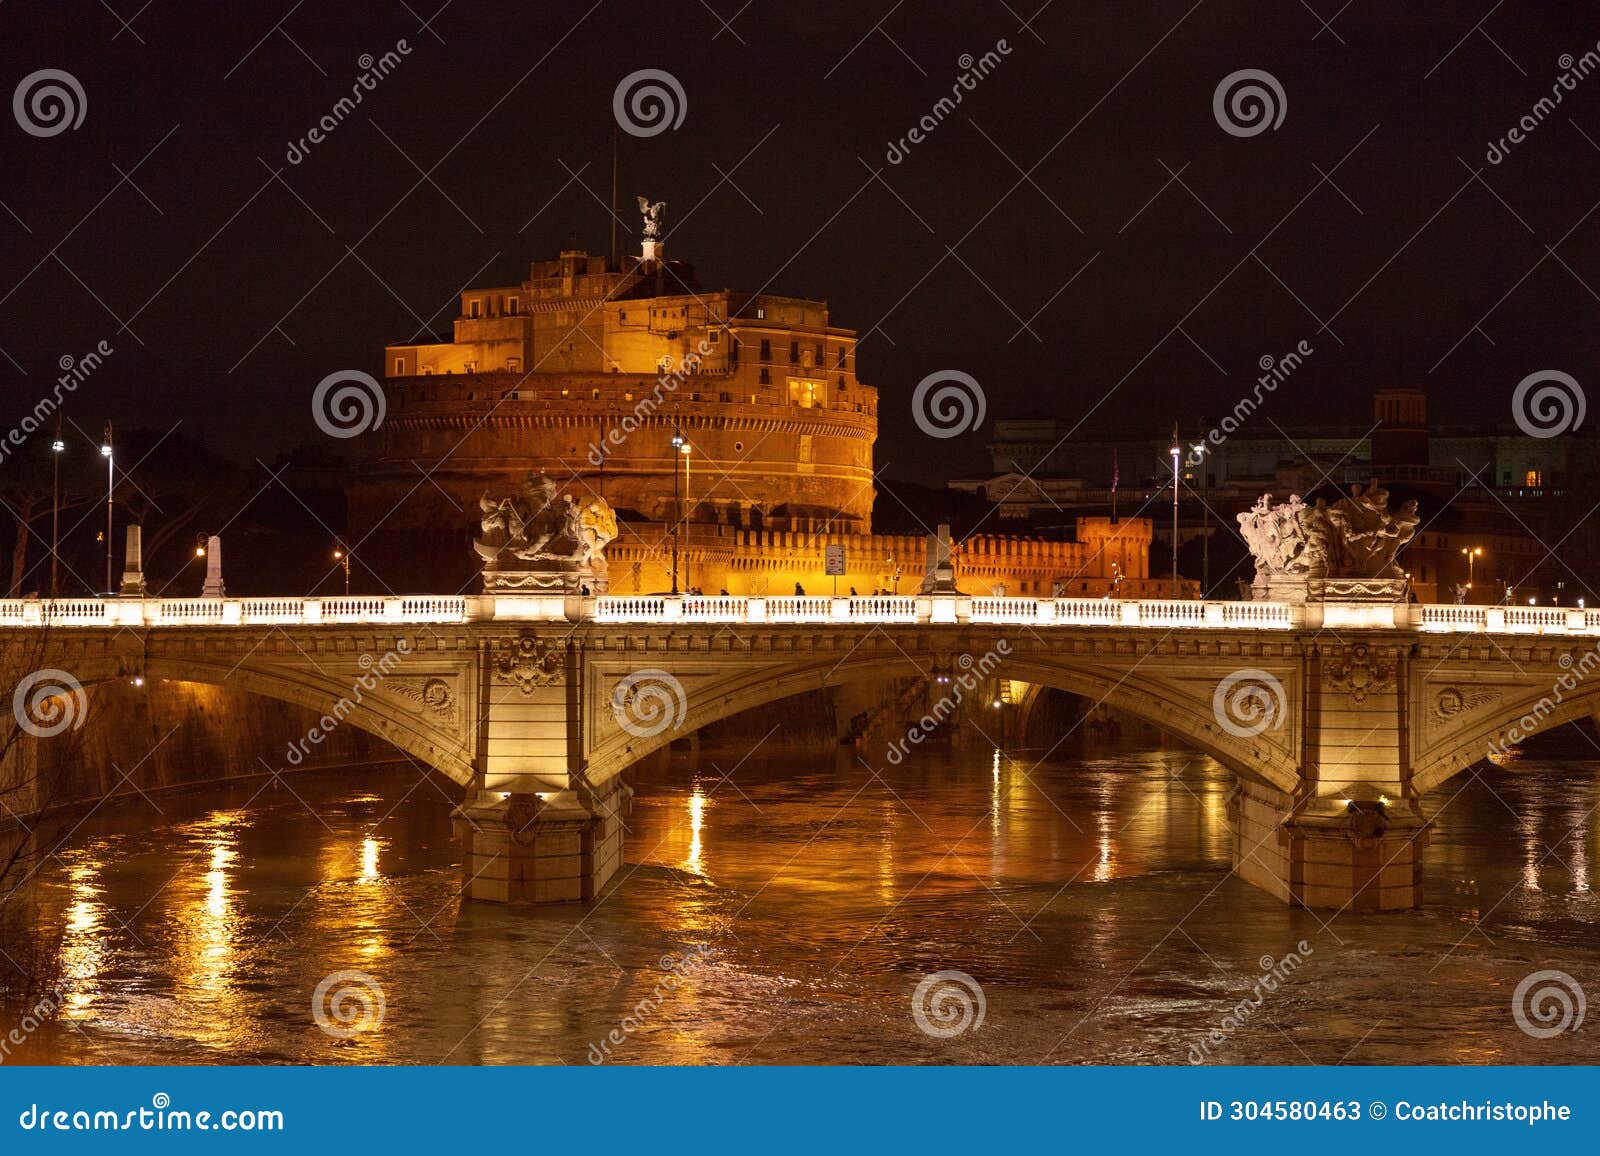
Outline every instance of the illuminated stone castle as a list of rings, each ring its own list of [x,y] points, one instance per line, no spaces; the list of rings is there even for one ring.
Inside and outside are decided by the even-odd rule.
[[[665,259],[658,233],[660,210],[640,199],[646,215],[643,253],[620,261],[574,249],[533,264],[522,282],[463,291],[451,341],[390,345],[385,350],[386,419],[354,443],[358,456],[349,487],[349,532],[356,540],[381,523],[364,553],[380,574],[392,563],[415,579],[466,585],[471,556],[444,546],[453,527],[464,544],[477,524],[479,496],[515,486],[531,471],[543,471],[576,499],[600,495],[617,510],[623,533],[608,549],[613,594],[670,589],[675,545],[681,586],[740,594],[791,593],[794,582],[824,593],[824,547],[845,545],[847,570],[839,588],[915,590],[922,578],[922,540],[870,536],[878,392],[857,380],[856,331],[832,326],[826,301],[701,287],[690,265]],[[1083,519],[1077,544],[1012,538],[976,539],[963,544],[963,571],[983,586],[1018,594],[1048,594],[1057,583],[1099,592],[1120,578],[1129,594],[1146,593],[1149,524]]]

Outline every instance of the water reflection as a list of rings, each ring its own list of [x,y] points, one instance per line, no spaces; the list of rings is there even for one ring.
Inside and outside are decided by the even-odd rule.
[[[1318,948],[1303,980],[1272,1014],[1279,1031],[1243,1034],[1224,1059],[1237,1062],[1359,1060],[1521,1060],[1528,1042],[1504,1016],[1504,995],[1535,962],[1583,975],[1600,970],[1593,934],[1600,912],[1589,878],[1600,792],[1600,763],[1522,764],[1443,791],[1426,863],[1429,909],[1405,916],[1338,916],[1336,944],[1317,917],[1285,907],[1228,875],[1227,771],[1186,752],[1126,749],[1037,763],[993,752],[926,753],[880,772],[832,754],[772,754],[745,759],[734,783],[688,760],[638,781],[624,873],[599,904],[517,909],[459,903],[460,875],[443,791],[413,791],[415,775],[312,778],[243,806],[225,796],[173,804],[167,825],[153,828],[146,813],[100,818],[40,876],[39,941],[59,930],[59,982],[75,1032],[40,1031],[31,1062],[589,1062],[588,1047],[630,1016],[640,1021],[606,1062],[1051,1061],[1183,1062],[1171,1043],[1204,1028],[1242,996],[1236,979],[1304,937]],[[980,978],[991,1018],[982,1035],[932,1047],[905,1015],[910,990],[922,975],[953,967]],[[312,994],[330,974],[368,974],[384,991],[384,1021],[346,1041],[313,1025]],[[662,997],[663,962],[698,945],[710,955]],[[1541,1062],[1582,1058],[1562,1039],[1531,1058]]]

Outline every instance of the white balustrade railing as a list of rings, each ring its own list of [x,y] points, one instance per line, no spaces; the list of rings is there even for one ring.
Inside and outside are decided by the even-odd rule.
[[[0,629],[27,627],[141,626],[154,628],[547,621],[615,623],[933,624],[966,623],[1053,628],[1061,626],[1161,630],[1279,630],[1322,627],[1441,632],[1600,636],[1600,610],[1551,606],[1491,606],[1358,603],[1293,604],[1260,602],[940,596],[782,596],[629,595],[588,598],[556,595],[428,595],[343,597],[33,599],[0,600]]]

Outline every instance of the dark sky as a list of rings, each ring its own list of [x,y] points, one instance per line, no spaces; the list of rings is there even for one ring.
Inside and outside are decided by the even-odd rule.
[[[1228,410],[1256,375],[1255,362],[1307,340],[1315,352],[1267,411],[1277,423],[1363,423],[1375,385],[1423,385],[1442,421],[1506,424],[1516,381],[1543,368],[1594,381],[1600,262],[1600,71],[1584,80],[1497,166],[1484,153],[1557,84],[1564,52],[1579,57],[1600,39],[1592,5],[1386,3],[1333,1],[1087,3],[1020,3],[747,3],[490,3],[420,0],[347,4],[8,1],[0,11],[7,93],[38,68],[71,72],[87,97],[81,127],[43,138],[4,120],[0,345],[8,428],[55,375],[57,361],[107,340],[116,352],[69,402],[70,417],[94,433],[104,421],[185,426],[227,452],[263,455],[316,438],[309,396],[324,375],[347,367],[379,372],[382,343],[446,328],[463,284],[514,281],[574,233],[596,252],[606,247],[613,90],[626,74],[651,67],[672,73],[687,96],[682,126],[645,140],[621,135],[621,191],[667,201],[671,255],[696,263],[703,283],[828,298],[836,323],[862,331],[860,374],[882,391],[879,466],[922,481],[977,468],[994,419],[1031,410],[1084,420],[1084,432],[1152,432]],[[944,368],[972,373],[988,398],[985,426],[955,441],[930,442],[909,419],[912,387]],[[1247,138],[1224,133],[1212,111],[1221,78],[1248,67],[1273,74],[1287,97],[1281,126]],[[381,54],[404,37],[412,53],[298,166],[284,154],[356,82],[363,53]],[[1012,53],[899,165],[884,155],[957,82],[962,54],[981,55],[1004,38]]]

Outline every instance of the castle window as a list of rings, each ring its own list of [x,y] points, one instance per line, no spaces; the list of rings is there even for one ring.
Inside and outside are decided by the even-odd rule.
[[[766,311],[764,307],[758,307],[755,311],[756,320],[764,320],[766,317]]]
[[[1538,487],[1542,485],[1542,476],[1541,471],[1534,469],[1526,470],[1524,485],[1528,487]]]
[[[396,358],[394,365],[394,375],[401,376],[405,374],[405,363],[404,358]]]
[[[798,364],[799,360],[799,345],[798,341],[791,341],[790,346],[789,361],[791,365]]]
[[[764,365],[760,371],[759,380],[759,384],[770,384],[771,382],[770,372]]]
[[[516,296],[512,296],[507,299],[507,312],[513,315],[518,314],[520,310],[520,299]]]
[[[597,388],[591,390],[591,400],[600,400],[600,390]]]
[[[770,362],[771,358],[771,345],[769,339],[762,339],[760,343],[760,360],[763,362]]]
[[[481,316],[482,302],[478,299],[472,299],[469,303],[469,316],[472,318],[477,318]]]
[[[721,338],[721,331],[717,329],[711,329],[708,335],[708,344],[715,345],[720,344]]]
[[[506,370],[509,372],[520,372],[520,358],[516,357],[508,357],[506,360]]]

